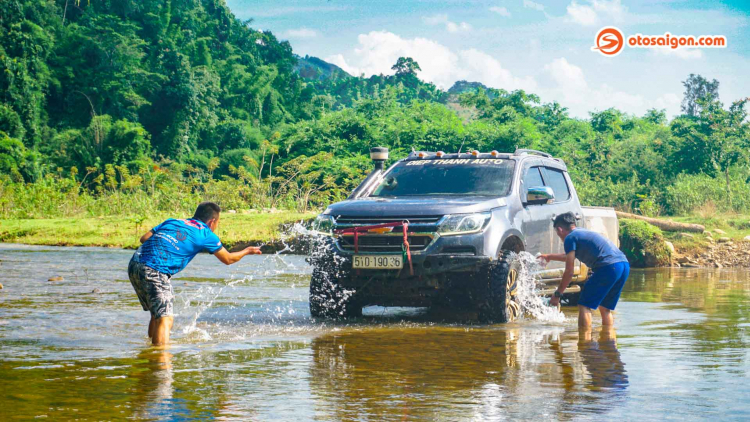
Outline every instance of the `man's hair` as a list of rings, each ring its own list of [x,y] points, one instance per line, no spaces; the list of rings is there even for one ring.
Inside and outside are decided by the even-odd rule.
[[[570,229],[571,227],[576,225],[576,217],[572,212],[568,212],[563,214],[556,216],[553,224],[553,228],[562,227],[566,229]]]
[[[222,209],[216,204],[212,202],[201,202],[198,206],[194,214],[193,218],[201,221],[207,224],[209,220],[217,218]]]

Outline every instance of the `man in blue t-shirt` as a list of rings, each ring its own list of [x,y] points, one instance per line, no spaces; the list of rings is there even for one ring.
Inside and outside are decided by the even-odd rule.
[[[131,259],[128,269],[129,278],[144,310],[151,313],[148,334],[154,345],[163,345],[168,343],[173,320],[173,306],[174,294],[171,282],[171,277],[181,271],[199,252],[206,251],[217,257],[222,263],[229,265],[241,260],[245,255],[261,253],[259,247],[248,247],[240,251],[231,253],[225,249],[215,232],[219,224],[220,208],[217,204],[210,202],[202,202],[197,208],[192,219],[169,219],[156,226],[140,238],[141,245],[136,251]]]
[[[593,273],[583,286],[578,303],[579,315],[579,327],[586,328],[591,328],[591,311],[598,308],[602,317],[602,325],[611,326],[615,323],[612,312],[615,308],[630,271],[630,267],[626,257],[616,246],[605,237],[595,232],[576,227],[576,219],[573,213],[566,213],[556,217],[553,226],[558,236],[563,240],[565,254],[546,254],[539,256],[542,261],[561,261],[566,263],[562,281],[549,303],[554,306],[558,305],[562,294],[572,280],[576,258],[592,269]]]

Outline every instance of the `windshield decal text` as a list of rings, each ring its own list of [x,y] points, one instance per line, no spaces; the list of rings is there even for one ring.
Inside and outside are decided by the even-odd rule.
[[[420,166],[429,164],[436,165],[458,165],[475,164],[473,165],[482,164],[492,164],[499,165],[505,163],[505,160],[491,159],[441,159],[439,160],[435,160],[413,161],[407,162],[406,166]]]

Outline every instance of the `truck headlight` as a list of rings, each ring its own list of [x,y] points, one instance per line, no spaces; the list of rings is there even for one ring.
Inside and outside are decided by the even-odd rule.
[[[491,218],[491,212],[485,212],[483,213],[448,215],[444,217],[438,228],[438,232],[442,235],[466,234],[479,232],[485,227]]]
[[[333,234],[333,229],[334,223],[333,216],[330,215],[320,214],[315,219],[312,224],[312,229],[314,232],[318,232],[318,234],[328,235],[329,236]]]

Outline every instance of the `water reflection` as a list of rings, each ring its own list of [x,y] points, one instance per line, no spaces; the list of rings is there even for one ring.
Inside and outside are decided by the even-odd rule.
[[[320,336],[312,341],[313,363],[310,376],[312,388],[321,403],[327,403],[335,419],[349,420],[354,419],[394,420],[405,418],[431,419],[443,417],[464,419],[468,413],[482,419],[500,415],[528,418],[548,417],[559,412],[572,414],[599,413],[603,409],[611,409],[626,392],[628,379],[616,342],[614,330],[578,333],[552,327],[533,329],[527,327],[470,329],[454,327],[405,328],[383,327]],[[547,387],[543,390],[538,389],[540,384]]]
[[[132,389],[133,395],[132,405],[133,409],[133,416],[139,419],[151,419],[155,420],[167,418],[179,413],[183,413],[186,409],[179,409],[179,403],[173,400],[174,390],[173,384],[174,378],[172,362],[173,354],[167,349],[148,348],[139,353],[133,372],[136,382]]]

